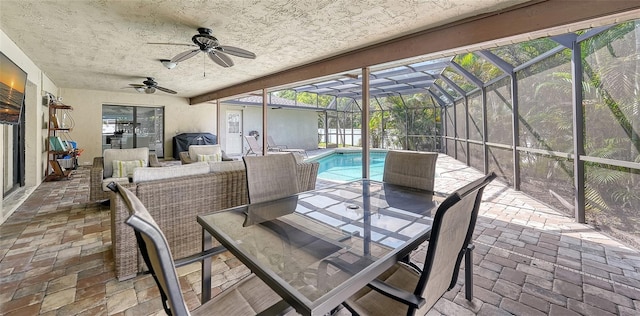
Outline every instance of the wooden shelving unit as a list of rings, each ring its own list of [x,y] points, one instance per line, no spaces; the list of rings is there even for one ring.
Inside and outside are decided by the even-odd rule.
[[[49,107],[49,119],[47,141],[47,157],[49,166],[45,181],[54,181],[68,179],[71,175],[72,169],[77,169],[77,157],[81,151],[81,149],[71,147],[68,142],[70,139],[67,134],[73,129],[73,121],[69,112],[73,110],[73,107],[65,104],[50,102]],[[61,164],[59,160],[66,156],[70,157],[70,163]],[[63,136],[64,140],[60,138]]]

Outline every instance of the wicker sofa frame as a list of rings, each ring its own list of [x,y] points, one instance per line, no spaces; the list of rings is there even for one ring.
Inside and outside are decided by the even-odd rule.
[[[248,203],[246,172],[242,170],[215,172],[199,175],[127,184],[123,185],[133,192],[142,202],[163,231],[167,239],[174,258],[179,259],[200,252],[201,248],[202,229],[196,221],[196,216]],[[121,197],[110,191],[111,223],[111,231],[112,247],[116,276],[121,281],[134,277],[139,273],[147,270],[142,258],[139,254],[133,229],[124,223],[130,215]],[[314,190],[319,166],[318,162],[303,162],[296,164],[296,173],[299,191]]]

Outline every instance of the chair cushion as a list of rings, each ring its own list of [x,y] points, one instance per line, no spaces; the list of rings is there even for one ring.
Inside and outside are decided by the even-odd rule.
[[[408,306],[398,301],[392,299],[368,287],[365,287],[359,291],[348,299],[346,303],[358,313],[362,315],[398,315],[407,314]],[[415,270],[401,263],[396,264],[380,275],[377,279],[385,283],[412,293],[415,288],[420,276]],[[416,315],[423,315],[426,313],[416,313]]]
[[[222,157],[221,149],[221,145],[191,145],[188,149],[190,159],[193,161],[198,161],[198,155],[218,155]]]
[[[103,155],[103,177],[106,178],[112,177],[113,171],[113,166],[112,164],[114,160],[126,161],[137,160],[143,160],[147,161],[149,158],[149,149],[145,147],[141,148],[125,149],[105,149]]]
[[[158,168],[137,168],[133,173],[133,182],[137,183],[140,182],[157,180],[202,174],[209,173],[209,164],[201,162],[191,164],[171,166]]]
[[[280,297],[255,275],[251,274],[231,287],[227,289],[212,299],[191,312],[192,316],[207,315],[254,315],[265,310],[272,305],[280,301]],[[285,315],[295,315],[295,312],[291,311]]]
[[[227,171],[244,170],[245,166],[243,161],[225,161],[215,162],[212,161],[208,162],[210,172],[222,172]]]
[[[197,156],[197,161],[200,162],[206,162],[211,161],[215,162],[222,161],[222,159],[221,155],[215,154],[211,155],[199,154]]]
[[[135,169],[148,166],[146,160],[128,160],[124,161],[118,160],[112,160],[112,167],[113,171],[112,173],[112,177],[117,178],[128,177],[132,177]]]
[[[129,178],[127,177],[118,177],[120,178],[114,177],[110,177],[102,180],[102,190],[106,192],[110,192],[111,190],[106,186],[112,182],[115,182],[121,184],[125,184],[129,183]]]
[[[389,183],[403,186],[432,191],[434,187],[435,172],[438,153],[430,152],[394,151],[389,151],[386,157],[384,166],[383,181]]]

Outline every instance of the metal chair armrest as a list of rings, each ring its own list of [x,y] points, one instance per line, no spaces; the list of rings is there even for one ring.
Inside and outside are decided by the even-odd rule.
[[[418,309],[426,303],[425,299],[412,293],[406,291],[390,285],[378,280],[373,280],[367,285],[372,289],[390,298],[415,308]]]
[[[183,266],[188,265],[195,262],[200,262],[208,257],[222,253],[228,250],[222,246],[218,246],[196,254],[176,260],[174,260],[175,267],[179,267]]]

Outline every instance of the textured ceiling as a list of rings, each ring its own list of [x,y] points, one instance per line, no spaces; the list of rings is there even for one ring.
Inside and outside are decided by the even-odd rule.
[[[41,68],[58,87],[139,93],[132,89],[123,89],[130,83],[141,83],[148,76],[154,77],[160,86],[177,91],[179,96],[190,97],[243,82],[375,43],[483,13],[494,11],[528,1],[524,0],[271,0],[228,0],[224,1],[162,0],[82,1],[0,0],[0,29]],[[201,53],[170,70],[163,67],[159,60],[168,59],[190,48],[186,46],[149,44],[154,43],[191,44],[191,36],[196,35],[198,27],[210,27],[222,45],[235,46],[254,52],[258,57],[253,60],[230,56],[236,64],[230,68],[222,68]]]

